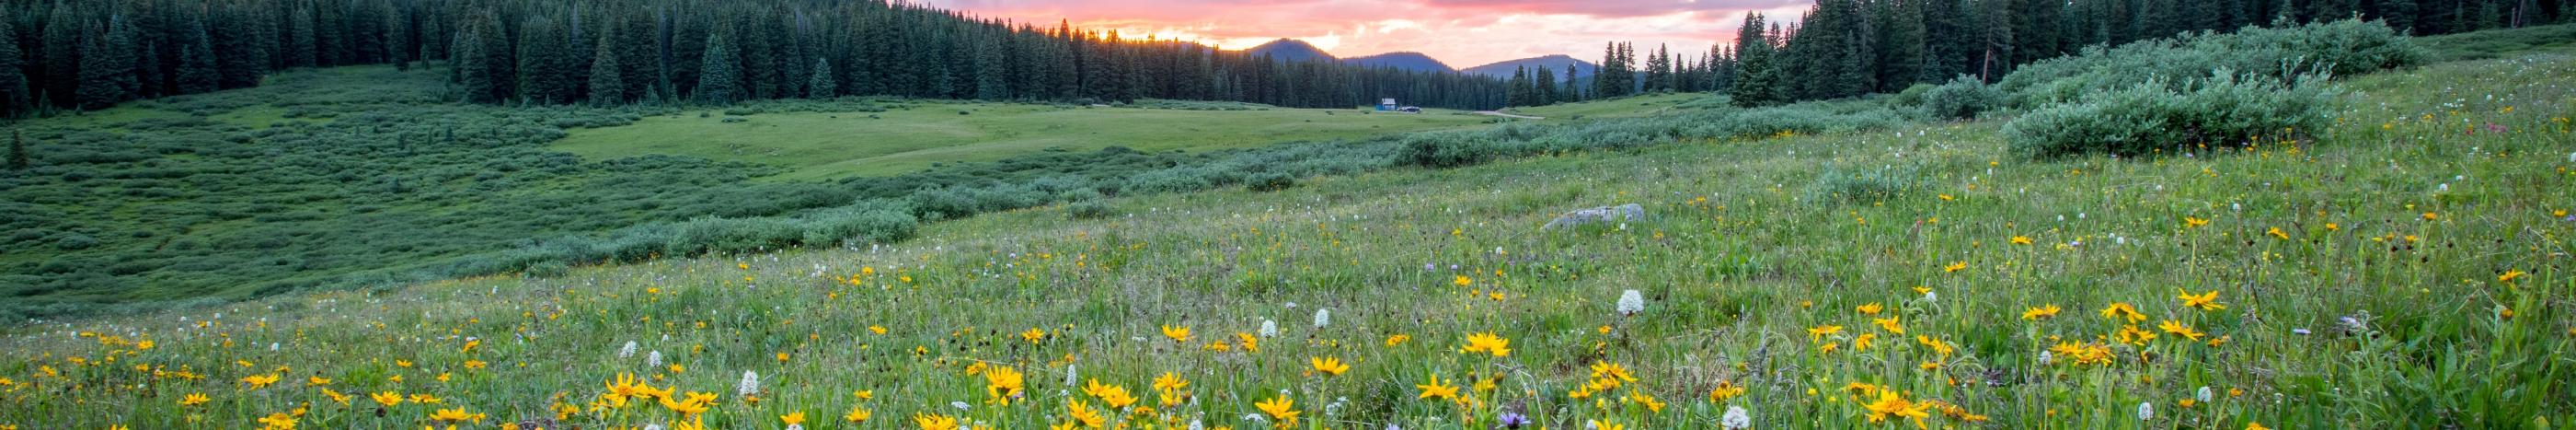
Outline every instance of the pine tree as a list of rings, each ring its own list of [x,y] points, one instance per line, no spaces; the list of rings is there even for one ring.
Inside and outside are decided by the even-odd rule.
[[[601,31],[597,46],[594,50],[589,76],[587,100],[596,105],[612,105],[624,103],[626,86],[619,47],[613,44],[617,32],[612,27],[606,31]]]
[[[120,17],[111,17],[107,31],[103,36],[91,38],[81,54],[80,84],[77,90],[81,107],[88,110],[103,109],[133,98],[138,85],[135,54],[139,51],[130,25]]]
[[[499,60],[491,51],[495,48],[487,46],[485,31],[490,31],[489,16],[465,24],[464,31],[457,36],[452,53],[452,72],[466,101],[482,103],[501,101],[505,97],[498,75],[492,71]]]
[[[706,42],[706,50],[702,57],[698,83],[695,89],[696,98],[702,102],[713,104],[727,104],[737,100],[742,96],[734,47],[726,41],[720,33],[711,33]]]
[[[1531,81],[1536,91],[1535,101],[1537,105],[1546,105],[1560,103],[1565,101],[1557,88],[1552,70],[1545,67],[1537,67]]]
[[[315,67],[319,61],[317,42],[317,21],[311,7],[298,7],[291,12],[287,25],[287,42],[283,49],[286,63],[282,65],[287,68],[304,67]]]
[[[13,170],[24,170],[30,167],[30,154],[25,142],[22,130],[12,129],[13,136],[10,148],[10,154],[7,165]]]
[[[1922,14],[1922,0],[1878,0],[1872,3],[1877,38],[1875,56],[1877,90],[1883,92],[1895,92],[1922,80],[1926,40],[1926,28]]]
[[[15,23],[10,11],[0,7],[0,118],[12,118],[24,116],[33,111],[34,101],[30,92],[29,80],[25,73],[22,54],[17,33],[14,28]]]
[[[1645,92],[1661,92],[1673,90],[1668,85],[1672,79],[1672,61],[1665,47],[1659,46],[1657,50],[1649,57],[1645,65],[1645,80],[1642,87]]]
[[[978,37],[976,41],[973,64],[974,68],[975,98],[981,100],[1004,100],[1011,97],[1005,78],[1005,69],[1003,48],[998,39],[989,37]]]
[[[1766,31],[1764,18],[1759,14],[1748,14],[1745,23],[1740,27],[1735,49],[1737,60],[1736,83],[1729,91],[1734,103],[1744,107],[1766,106],[1785,102],[1784,90],[1780,85],[1777,67],[1773,63],[1774,47]]]
[[[219,79],[219,88],[242,88],[256,85],[267,71],[268,58],[261,45],[254,43],[259,37],[258,24],[242,18],[242,12],[230,6],[220,6],[211,10],[208,19],[209,38]]]
[[[1568,64],[1566,69],[1564,85],[1562,91],[1565,102],[1579,102],[1585,100],[1582,89],[1579,85],[1579,65],[1575,64]]]
[[[538,18],[523,23],[517,44],[516,93],[520,98],[544,104],[562,103],[574,98],[580,84],[576,78],[582,69],[570,49],[571,42],[561,25],[552,19]]]
[[[81,54],[89,44],[88,38],[90,31],[85,22],[73,14],[74,3],[59,3],[51,12],[44,28],[41,42],[44,65],[41,76],[35,81],[44,84],[41,90],[54,106],[71,106],[79,102],[78,91],[81,84]]]
[[[1516,68],[1514,75],[1510,78],[1505,105],[1517,107],[1534,105],[1531,101],[1531,78],[1526,66]]]
[[[191,21],[189,30],[181,41],[175,79],[175,88],[179,94],[192,94],[210,92],[221,88],[221,76],[216,64],[216,59],[204,20],[200,19]]]
[[[838,86],[835,81],[833,69],[825,58],[818,57],[813,60],[813,68],[809,76],[809,81],[807,87],[807,97],[817,99],[825,99],[837,97]]]

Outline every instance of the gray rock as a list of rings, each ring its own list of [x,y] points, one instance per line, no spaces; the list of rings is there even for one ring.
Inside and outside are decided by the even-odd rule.
[[[1643,221],[1647,215],[1640,204],[1626,204],[1618,206],[1607,206],[1583,209],[1565,213],[1546,224],[1542,229],[1570,228],[1593,224],[1616,222]]]

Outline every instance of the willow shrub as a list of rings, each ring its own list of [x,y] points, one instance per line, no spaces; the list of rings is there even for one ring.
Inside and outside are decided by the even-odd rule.
[[[2263,139],[2291,139],[2330,125],[2337,93],[2319,77],[2302,78],[2289,84],[2262,78],[2248,79],[2223,69],[2211,77],[2173,86],[2156,80],[2123,89],[2097,93],[2079,102],[2053,104],[2033,111],[2007,124],[2002,131],[2014,152],[2025,157],[2039,159],[2098,154],[2132,157],[2154,155],[2168,151],[2187,152],[2206,147],[2244,147]]]

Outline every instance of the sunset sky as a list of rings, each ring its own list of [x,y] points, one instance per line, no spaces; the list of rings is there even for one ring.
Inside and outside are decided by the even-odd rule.
[[[1730,41],[1745,12],[1759,10],[1780,20],[1793,19],[1812,2],[1807,0],[1106,0],[926,0],[926,4],[984,17],[1046,23],[1064,19],[1079,27],[1120,31],[1131,38],[1141,33],[1206,43],[1229,49],[1242,49],[1280,38],[1301,39],[1343,58],[1399,51],[1424,52],[1458,69],[1518,58],[1563,54],[1598,62],[1606,41],[1635,41],[1642,52],[1667,43],[1676,52],[1703,53],[1716,42]]]

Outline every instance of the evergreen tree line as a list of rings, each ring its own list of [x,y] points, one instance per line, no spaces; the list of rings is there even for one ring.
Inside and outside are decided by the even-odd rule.
[[[1527,106],[1659,92],[1726,91],[1741,105],[1756,106],[1899,91],[1919,83],[1941,83],[1963,74],[1990,82],[2029,62],[2071,54],[2089,46],[2111,46],[2191,32],[2222,32],[2250,26],[2276,26],[2357,18],[2380,21],[2414,36],[2574,22],[2570,0],[1820,0],[1795,23],[1781,23],[1759,14],[1748,14],[1732,46],[1720,45],[1694,58],[1681,58],[1659,46],[1639,65],[1633,45],[1613,42],[1605,50],[1598,77],[1576,78],[1569,69],[1564,82],[1517,74],[1510,82],[1510,105]]]
[[[8,0],[0,15],[0,80],[0,116],[17,117],[60,109],[97,109],[132,100],[254,86],[270,71],[379,63],[407,67],[426,60],[446,63],[460,100],[485,103],[723,103],[753,99],[879,95],[952,99],[1114,102],[1150,98],[1241,101],[1295,107],[1352,107],[1390,96],[1428,107],[1485,108],[1503,104],[1507,88],[1499,78],[1352,66],[1331,62],[1286,62],[1174,40],[1129,39],[1113,33],[977,18],[950,11],[886,0],[95,0]]]

